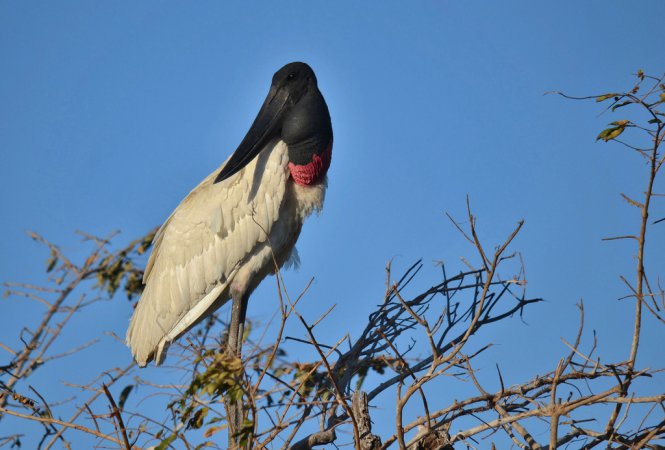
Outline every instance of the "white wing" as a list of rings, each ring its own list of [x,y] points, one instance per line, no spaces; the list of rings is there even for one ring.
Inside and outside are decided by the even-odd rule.
[[[257,157],[238,173],[220,183],[212,184],[221,168],[209,175],[183,200],[157,233],[144,276],[145,289],[131,320],[126,339],[137,362],[143,367],[156,355],[158,363],[164,346],[202,319],[211,306],[218,307],[229,298],[229,287],[238,268],[267,237],[277,220],[285,194],[288,177],[288,154],[286,145],[282,141],[270,143]]]

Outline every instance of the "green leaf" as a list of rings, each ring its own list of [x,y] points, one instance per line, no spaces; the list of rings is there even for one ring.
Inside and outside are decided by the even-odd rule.
[[[58,262],[58,258],[57,254],[55,250],[51,249],[50,256],[48,260],[47,261],[47,266],[46,273],[50,272],[54,269]]]
[[[121,411],[123,410],[125,404],[130,393],[134,387],[134,385],[127,385],[121,392],[119,398],[119,402],[118,406]]]
[[[606,142],[610,140],[614,139],[624,132],[625,126],[618,126],[616,127],[608,128],[604,130],[597,136],[596,141],[601,139]]]
[[[632,100],[628,100],[621,103],[618,103],[613,106],[611,110],[614,111],[617,109],[633,103],[633,101]]]
[[[188,421],[187,427],[193,429],[200,429],[203,424],[204,419],[208,412],[208,408],[203,408],[199,409],[195,412],[193,417]]]
[[[240,431],[238,434],[240,438],[240,442],[243,447],[246,447],[250,437],[253,433],[254,427],[254,422],[246,418],[242,423]]]
[[[611,123],[608,125],[613,125],[613,127],[605,129],[597,136],[596,141],[601,139],[606,142],[610,140],[616,139],[620,135],[621,135],[627,126],[633,126],[629,120],[619,120]]]
[[[610,123],[610,125],[614,125],[620,127],[624,127],[631,123],[630,122],[629,120],[621,120]]]
[[[174,442],[176,438],[176,434],[172,434],[172,435],[165,439],[158,445],[153,449],[157,450],[166,450],[172,442]]]
[[[228,426],[224,425],[220,425],[222,426],[216,426],[208,428],[204,433],[204,438],[208,438],[212,436],[216,433],[226,428]]]
[[[596,102],[601,102],[607,100],[607,99],[619,96],[619,94],[617,93],[607,93],[596,98]]]

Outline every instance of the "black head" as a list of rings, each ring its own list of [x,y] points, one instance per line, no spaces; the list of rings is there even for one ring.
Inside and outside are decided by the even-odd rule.
[[[269,92],[258,114],[246,135],[237,149],[216,178],[215,183],[223,180],[238,172],[255,157],[271,141],[276,138],[282,139],[289,144],[295,144],[322,127],[318,123],[327,123],[327,127],[331,128],[327,107],[318,89],[316,77],[312,69],[307,64],[300,62],[293,62],[284,66],[274,74]]]
[[[309,87],[317,88],[317,79],[311,67],[305,63],[299,62],[292,62],[284,66],[273,75],[271,89],[278,88],[283,88],[288,90],[293,96],[301,95],[307,92]]]

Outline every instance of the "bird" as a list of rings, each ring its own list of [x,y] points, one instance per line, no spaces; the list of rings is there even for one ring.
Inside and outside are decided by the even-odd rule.
[[[284,265],[299,261],[295,245],[305,220],[313,212],[320,212],[323,206],[332,154],[333,132],[329,111],[312,68],[304,62],[291,62],[274,73],[268,94],[250,128],[233,154],[184,198],[155,234],[150,255],[143,276],[144,289],[130,320],[125,340],[137,364],[142,368],[152,361],[162,364],[170,344],[230,300],[232,308],[227,345],[237,356],[241,352],[243,327],[248,298],[262,280]]]

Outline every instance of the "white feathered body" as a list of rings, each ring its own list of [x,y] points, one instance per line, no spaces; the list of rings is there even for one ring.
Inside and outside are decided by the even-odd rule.
[[[280,267],[291,256],[305,218],[315,210],[320,210],[324,200],[326,180],[305,187],[294,182],[290,175],[287,145],[282,141],[273,141],[252,161],[236,174],[218,183],[213,183],[218,169],[201,182],[180,204],[156,234],[152,251],[144,275],[145,288],[131,320],[126,339],[138,364],[144,366],[153,359],[159,363],[163,357],[163,351],[171,342],[229,300],[233,291],[251,293],[264,278],[275,271],[275,260]]]

